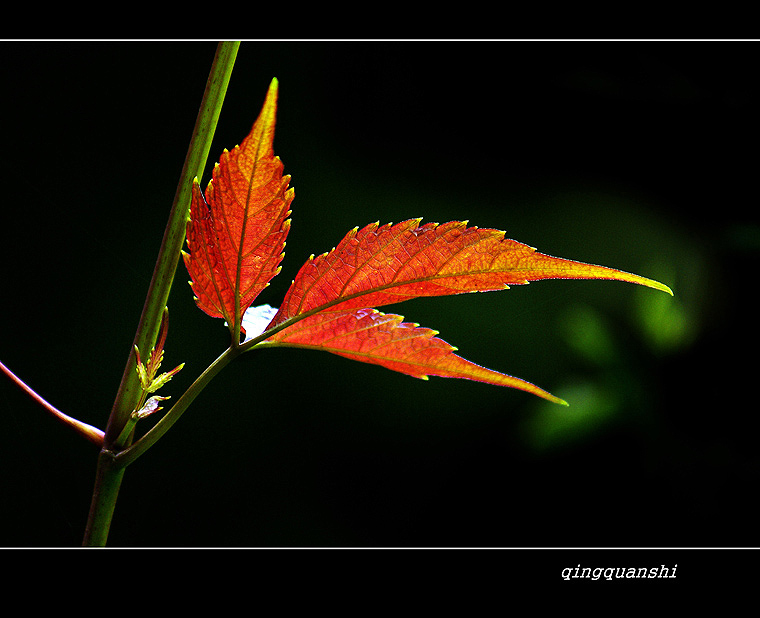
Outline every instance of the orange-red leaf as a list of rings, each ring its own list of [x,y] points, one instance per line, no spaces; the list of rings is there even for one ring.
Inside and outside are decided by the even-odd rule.
[[[347,234],[336,248],[308,261],[300,270],[289,289],[273,325],[278,325],[295,316],[321,311],[345,311],[350,309],[381,306],[423,296],[434,296],[506,289],[510,285],[551,278],[586,279],[611,279],[637,283],[672,293],[667,286],[640,276],[609,268],[545,255],[526,245],[506,238],[503,231],[466,226],[466,222],[433,223],[421,224],[419,218],[392,225],[371,224],[360,230],[356,228]]]
[[[187,227],[188,252],[182,255],[192,280],[191,284],[198,306],[210,316],[224,318],[235,337],[235,329],[240,327],[242,314],[279,271],[290,223],[289,214],[294,190],[288,188],[290,176],[283,176],[283,164],[273,151],[277,101],[277,79],[270,86],[264,105],[249,135],[231,151],[225,150],[214,170],[204,196],[197,182],[193,186],[190,220]]]
[[[382,313],[374,309],[359,309],[314,314],[278,332],[261,344],[297,347],[326,351],[354,360],[379,365],[398,372],[424,379],[430,376],[461,378],[520,389],[557,403],[567,404],[562,400],[526,381],[482,367],[454,354],[455,348],[436,336],[436,331],[403,321],[403,316]]]

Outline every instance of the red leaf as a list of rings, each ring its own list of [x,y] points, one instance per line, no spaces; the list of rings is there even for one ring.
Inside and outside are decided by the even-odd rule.
[[[279,271],[286,238],[290,227],[289,208],[293,198],[293,188],[288,189],[290,176],[283,176],[283,164],[273,151],[277,100],[277,80],[273,80],[260,114],[248,136],[231,151],[225,150],[214,169],[204,197],[197,182],[193,186],[190,220],[187,227],[188,252],[182,255],[192,280],[191,284],[198,306],[210,316],[225,318],[234,338],[244,312]]]
[[[524,390],[556,402],[565,403],[530,383],[479,366],[454,354],[455,348],[437,337],[435,331],[402,321],[402,317],[369,309],[414,298],[506,289],[511,285],[552,278],[583,279],[612,279],[640,284],[673,293],[661,283],[619,270],[545,255],[522,243],[507,239],[501,230],[467,227],[467,222],[429,223],[422,225],[419,218],[392,225],[375,223],[348,233],[334,250],[309,259],[297,274],[267,329],[260,331],[273,311],[269,306],[249,315],[252,334],[245,343],[246,350],[259,346],[280,345],[319,349],[421,378],[432,375],[470,379]],[[294,190],[288,188],[290,176],[283,176],[283,165],[273,151],[277,90],[277,80],[273,80],[260,114],[249,136],[231,152],[224,152],[204,195],[195,181],[187,231],[188,253],[183,253],[198,306],[209,315],[226,319],[233,336],[233,344],[238,346],[244,312],[278,272],[290,224],[289,215]]]
[[[420,219],[414,219],[393,225],[371,224],[360,230],[356,228],[347,234],[335,249],[308,261],[297,274],[272,325],[278,325],[293,317],[326,310],[341,311],[357,308],[381,306],[423,296],[435,296],[506,289],[510,285],[551,278],[582,279],[613,279],[641,284],[672,293],[667,286],[640,276],[609,268],[553,257],[536,252],[534,248],[505,238],[504,232],[494,229],[466,228],[466,222],[432,223],[420,225]]]
[[[562,400],[526,381],[482,367],[454,354],[455,348],[438,337],[436,331],[403,321],[403,316],[382,313],[374,309],[360,309],[344,311],[316,313],[278,332],[261,344],[296,347],[326,351],[354,360],[379,365],[395,371],[423,379],[431,375],[440,377],[461,378],[520,389],[557,403],[567,404]]]

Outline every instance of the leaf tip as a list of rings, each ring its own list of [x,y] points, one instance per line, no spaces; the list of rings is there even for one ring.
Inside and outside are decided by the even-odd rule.
[[[278,95],[279,82],[277,78],[273,78],[269,86],[261,112],[260,117],[264,118],[266,123],[274,124]]]
[[[654,289],[665,292],[671,296],[674,296],[672,289],[668,286],[658,281],[651,279],[640,277],[634,275],[635,279],[632,279],[632,282]]]
[[[534,387],[536,388],[535,392],[534,390],[529,391],[547,401],[564,406],[569,407],[570,405],[567,401],[548,392],[538,387]]]

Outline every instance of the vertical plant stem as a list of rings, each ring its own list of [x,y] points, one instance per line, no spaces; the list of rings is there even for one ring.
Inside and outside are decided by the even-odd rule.
[[[202,177],[213,137],[239,46],[239,42],[220,42],[213,62],[165,232],[134,341],[129,354],[119,389],[107,424],[103,449],[99,457],[94,490],[83,545],[105,545],[119,489],[125,468],[117,464],[110,449],[135,407],[141,392],[136,366],[134,345],[145,353],[154,346],[175,274],[184,240],[193,179]]]
[[[102,547],[106,545],[115,506],[125,469],[123,466],[116,465],[113,452],[103,449],[99,454],[95,481],[90,512],[85,530],[83,546]]]
[[[136,404],[141,392],[138,377],[135,370],[136,363],[134,349],[135,344],[145,355],[154,346],[177,266],[184,241],[193,178],[202,177],[239,44],[235,42],[222,42],[218,46],[180,179],[137,331],[106,431],[106,445],[110,444],[119,434]]]

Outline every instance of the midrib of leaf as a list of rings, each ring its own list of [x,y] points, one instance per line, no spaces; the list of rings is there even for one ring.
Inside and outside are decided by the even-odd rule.
[[[282,211],[278,212],[278,218],[272,221],[267,234],[263,235],[261,241],[242,256],[247,258],[247,257],[257,251],[266,241],[271,234],[276,232],[275,226],[278,222]],[[240,295],[241,297],[248,293],[260,280],[265,270],[263,266],[257,272],[256,276],[251,280],[250,284],[245,289],[240,291]],[[277,197],[276,195],[272,200],[260,209],[262,210],[266,209]],[[265,265],[268,265],[272,255],[270,254],[266,259]],[[240,268],[242,268],[242,260],[240,260]],[[283,210],[287,207],[284,205]]]
[[[242,319],[241,302],[241,289],[242,267],[244,259],[244,253],[243,249],[248,221],[254,182],[259,161],[259,154],[261,150],[262,140],[257,138],[254,163],[248,183],[243,222],[241,228],[241,232],[236,269],[235,294],[234,341],[239,345],[240,335],[240,330]],[[263,236],[261,241],[247,253],[249,254],[255,251],[264,241],[268,236],[268,234]],[[257,277],[253,280],[256,281],[265,268],[262,267],[258,272]],[[261,134],[263,135],[266,124],[262,129]]]
[[[266,240],[271,233],[275,221],[279,220],[279,215],[273,222],[268,233],[262,236],[258,244],[245,254],[243,250],[251,205],[251,199],[254,189],[254,182],[261,158],[261,154],[265,139],[265,134],[270,125],[274,123],[274,118],[269,119],[262,115],[262,122],[258,134],[250,137],[255,139],[255,147],[252,170],[249,176],[239,243],[235,277],[234,296],[235,307],[233,341],[239,346],[242,317],[241,298],[243,294],[241,289],[242,281],[242,267],[244,258],[257,250]],[[267,258],[246,290],[246,293],[258,282],[269,260]],[[273,90],[277,88],[278,82],[274,78],[267,96],[267,103]],[[274,115],[274,110],[266,107],[261,114]],[[267,208],[271,201],[261,208]]]
[[[439,266],[436,273],[399,282],[395,279],[401,274],[401,268],[396,272],[393,279],[390,283],[353,294],[344,296],[345,290],[359,275],[363,267],[379,254],[386,250],[399,236],[393,236],[384,244],[371,253],[350,275],[342,287],[335,301],[326,303],[317,311],[308,311],[309,315],[326,309],[333,305],[351,300],[360,296],[381,292],[397,287],[419,283],[427,283],[460,276],[465,277],[475,277],[492,274],[529,272],[537,269],[531,266],[496,269],[491,268],[465,271],[461,273],[453,273],[441,274],[440,271],[463,251],[485,239],[477,237],[458,248]],[[609,273],[609,279],[637,283],[672,294],[670,288],[656,281],[627,272],[591,264],[583,264],[593,268],[603,268]],[[300,315],[301,307],[312,290],[333,268],[327,268],[306,287],[301,295],[295,315]],[[553,278],[560,278],[564,275],[571,279],[573,273],[582,277],[584,272],[581,266],[569,265],[563,268],[553,267],[556,274]],[[431,249],[435,242],[421,248],[412,255],[407,251],[410,261],[423,252]],[[625,278],[616,277],[615,274],[624,275]],[[509,284],[504,284],[504,289],[509,289]],[[358,228],[353,228],[354,236]],[[491,256],[493,261],[498,256]],[[528,283],[527,278],[523,284]]]
[[[241,227],[241,235],[239,241],[237,262],[236,266],[235,291],[234,323],[233,338],[235,345],[239,345],[240,339],[240,328],[242,319],[241,314],[241,295],[240,290],[242,273],[243,253],[244,240],[246,235],[252,190],[258,164],[258,155],[260,147],[260,140],[256,147],[256,155],[248,185],[243,220]]]
[[[406,280],[402,283],[395,283],[401,272],[401,268],[396,272],[391,283],[386,286],[380,286],[364,293],[374,293],[383,291],[392,287],[432,281],[436,279],[450,277],[456,275],[438,275],[442,269],[464,250],[482,241],[480,237],[474,236],[472,240],[463,245],[451,254],[438,268],[438,272],[426,277]],[[384,251],[406,232],[411,230],[407,229],[394,236],[389,237],[389,240],[379,247],[366,258],[361,265],[354,270],[342,287],[338,296],[342,297],[347,287],[359,274],[362,268],[378,255]],[[419,248],[413,253],[409,253],[409,247],[403,245],[399,248],[404,250],[408,257],[407,264],[421,253],[431,250],[435,243],[446,240],[444,236],[438,236],[431,244]],[[309,291],[332,269],[328,269],[319,276],[305,291],[299,303],[298,314]],[[491,269],[483,271],[469,271],[462,276],[476,276],[482,274],[500,272]],[[344,297],[342,302],[361,295],[357,294],[352,296]],[[412,219],[419,226],[422,218]],[[352,230],[354,238],[359,228],[357,227]],[[463,227],[466,231],[466,221],[463,221]],[[393,228],[391,226],[386,233],[390,233]],[[495,234],[504,234],[495,230]]]
[[[307,317],[326,310],[333,306],[352,300],[359,297],[389,290],[393,288],[451,278],[456,277],[476,277],[480,275],[496,274],[504,272],[520,272],[534,270],[530,268],[506,268],[497,270],[491,269],[483,269],[468,271],[457,274],[453,273],[443,274],[438,273],[427,276],[404,280],[400,282],[395,280],[387,284],[373,287],[359,292],[338,297],[302,314],[298,312],[288,320],[291,320],[296,317]],[[621,271],[617,271],[630,276],[631,280],[612,277],[616,270],[610,270],[610,279],[634,283],[640,283],[659,290],[670,292],[668,287],[656,281]],[[559,274],[568,274],[579,271],[578,269],[566,268],[558,271],[556,278],[561,278]],[[308,288],[309,292],[313,287],[328,271],[319,276]],[[304,293],[299,304],[299,310],[308,294]],[[423,297],[414,295],[408,298],[411,299]],[[510,285],[504,284],[504,289],[509,289]],[[396,304],[404,301],[400,300],[390,304]],[[475,292],[488,290],[472,290]],[[344,284],[343,291],[348,286]],[[530,283],[526,279],[525,284]]]
[[[366,290],[343,296],[339,296],[308,311],[291,316],[281,323],[267,330],[244,344],[245,351],[249,349],[298,322],[318,313],[326,311],[335,306],[359,297],[389,290],[395,287],[400,287],[417,283],[422,283],[459,276],[474,276],[504,272],[517,272],[534,270],[530,268],[506,268],[498,270],[486,270],[482,269],[456,274],[444,274],[436,273],[426,276],[409,279],[399,282],[395,280],[384,285],[376,286]],[[636,283],[673,294],[669,287],[656,281],[630,273],[609,268],[610,280],[619,280],[625,282]],[[299,311],[309,291],[313,288],[319,280],[333,269],[329,269],[324,272],[304,291],[299,302]],[[422,297],[420,296],[410,296],[409,298],[388,303],[390,305]],[[619,279],[611,276],[616,273],[620,273],[629,277],[631,279]],[[568,274],[574,272],[573,268],[569,267],[558,272]],[[505,284],[503,289],[509,289],[509,285]],[[476,291],[489,291],[487,290],[472,290]],[[555,278],[561,278],[558,274]],[[345,284],[342,289],[345,290]]]
[[[260,140],[257,140],[253,167],[248,181],[246,198],[244,205],[240,236],[236,238],[229,236],[229,232],[232,228],[227,209],[220,208],[220,213],[224,221],[224,229],[228,231],[230,245],[236,248],[236,258],[234,284],[231,279],[229,270],[226,266],[225,256],[220,255],[221,261],[225,266],[224,271],[227,284],[232,291],[234,300],[233,316],[225,316],[226,321],[231,325],[233,338],[238,345],[241,321],[240,310],[242,267],[244,256],[243,250],[247,227],[254,182],[259,159],[258,155],[261,148]],[[211,277],[215,290],[223,308],[221,313],[225,313],[223,296],[215,277]],[[227,184],[234,187],[231,171],[228,164],[224,170]],[[208,256],[208,249],[204,244],[204,251]]]

